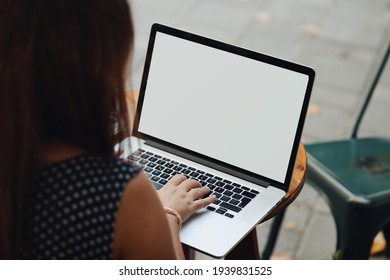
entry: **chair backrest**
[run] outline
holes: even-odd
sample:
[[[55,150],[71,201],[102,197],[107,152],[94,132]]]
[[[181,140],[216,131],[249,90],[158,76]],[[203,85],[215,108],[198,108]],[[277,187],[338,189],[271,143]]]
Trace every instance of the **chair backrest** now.
[[[358,130],[365,112],[371,99],[377,85],[385,68],[387,62],[389,57],[390,51],[390,41],[389,44],[384,56],[379,65],[377,72],[374,77],[373,81],[370,87],[367,95],[360,110],[352,131],[351,138],[355,139],[357,136]]]

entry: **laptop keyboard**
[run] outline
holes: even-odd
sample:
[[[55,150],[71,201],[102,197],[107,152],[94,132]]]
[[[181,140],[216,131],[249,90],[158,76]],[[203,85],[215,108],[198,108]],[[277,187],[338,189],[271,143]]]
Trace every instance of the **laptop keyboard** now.
[[[189,178],[194,179],[200,182],[202,186],[208,186],[212,191],[205,196],[216,195],[217,199],[213,203],[206,207],[206,209],[227,217],[232,219],[237,214],[261,192],[214,175],[204,171],[170,159],[162,156],[139,148],[128,157],[133,163],[140,166],[150,177],[158,190],[167,183],[170,178],[177,174],[182,174]]]

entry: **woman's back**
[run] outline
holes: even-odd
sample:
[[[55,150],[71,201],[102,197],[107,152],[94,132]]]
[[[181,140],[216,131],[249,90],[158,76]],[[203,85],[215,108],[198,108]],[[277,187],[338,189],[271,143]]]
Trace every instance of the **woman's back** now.
[[[112,259],[113,235],[116,215],[121,197],[126,186],[141,169],[117,158],[91,154],[87,154],[45,166],[36,171],[34,175],[34,182],[29,203],[28,226],[29,246],[30,250],[22,251],[22,258],[33,259]]]

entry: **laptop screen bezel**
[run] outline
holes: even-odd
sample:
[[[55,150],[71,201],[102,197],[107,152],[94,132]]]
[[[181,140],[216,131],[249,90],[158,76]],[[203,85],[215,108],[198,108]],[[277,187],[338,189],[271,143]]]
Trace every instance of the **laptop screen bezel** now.
[[[313,69],[309,67],[260,53],[222,42],[202,36],[167,26],[155,23],[151,29],[148,46],[141,83],[136,113],[134,120],[133,130],[132,135],[144,140],[151,145],[180,156],[218,170],[251,182],[265,186],[271,185],[287,191],[293,174],[295,162],[299,146],[314,80],[315,73]],[[270,178],[254,173],[207,156],[173,144],[139,131],[139,126],[148,78],[156,36],[159,32],[213,48],[263,62],[303,74],[308,76],[308,82],[296,131],[289,160],[287,171],[283,182],[276,181]]]

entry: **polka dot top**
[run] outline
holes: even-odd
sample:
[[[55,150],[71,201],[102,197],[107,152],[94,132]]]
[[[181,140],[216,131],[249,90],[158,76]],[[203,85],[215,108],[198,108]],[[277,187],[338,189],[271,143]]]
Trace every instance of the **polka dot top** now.
[[[138,173],[140,169],[123,160],[96,155],[84,155],[47,166],[36,172],[34,187],[31,197],[31,202],[28,221],[28,239],[31,250],[24,255],[24,259],[112,259],[113,237],[116,215],[121,197],[126,186],[133,177]]]

